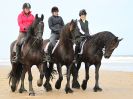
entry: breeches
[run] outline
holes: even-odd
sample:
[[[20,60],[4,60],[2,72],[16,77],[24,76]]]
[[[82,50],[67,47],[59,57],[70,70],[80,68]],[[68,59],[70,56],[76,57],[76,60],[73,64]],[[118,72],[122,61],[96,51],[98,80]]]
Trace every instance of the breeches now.
[[[54,47],[56,43],[56,40],[59,40],[59,34],[52,33],[50,38],[50,42]]]

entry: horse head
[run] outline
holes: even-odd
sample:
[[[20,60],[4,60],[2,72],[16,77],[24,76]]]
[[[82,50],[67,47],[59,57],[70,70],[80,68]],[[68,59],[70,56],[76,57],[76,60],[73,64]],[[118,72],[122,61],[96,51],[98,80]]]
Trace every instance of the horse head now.
[[[116,49],[119,44],[119,42],[123,40],[122,38],[120,39],[117,37],[115,37],[115,38],[111,40],[107,43],[105,45],[105,50],[104,57],[106,58],[110,58],[110,57],[115,49]]]
[[[74,20],[72,19],[69,26],[70,32],[74,31],[77,26],[77,20]]]
[[[31,27],[32,31],[32,36],[37,39],[40,40],[42,40],[43,33],[44,29],[44,25],[43,18],[44,20],[44,15],[42,13],[41,17],[38,17],[38,14],[36,14],[35,19]]]
[[[68,40],[72,41],[74,37],[74,32],[77,26],[77,20],[73,20],[73,19],[63,27],[60,34],[60,39],[63,40]]]
[[[72,19],[68,26],[69,32],[69,38],[74,39],[74,33],[76,32],[74,32],[77,26],[77,20],[74,20]]]

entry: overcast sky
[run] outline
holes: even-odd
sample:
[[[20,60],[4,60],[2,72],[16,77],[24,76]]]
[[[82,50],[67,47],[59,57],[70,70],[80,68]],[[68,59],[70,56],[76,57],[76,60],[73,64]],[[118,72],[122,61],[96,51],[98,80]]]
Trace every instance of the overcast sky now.
[[[63,18],[65,23],[69,22],[72,19],[79,19],[79,18],[78,14],[80,9],[86,9],[87,13],[88,13],[87,18],[89,22],[89,27],[92,34],[102,31],[106,31],[104,30],[110,31],[113,33],[117,36],[124,39],[120,44],[113,54],[114,55],[133,55],[133,5],[133,0],[1,0],[0,7],[0,13],[1,11],[0,18],[0,59],[8,59],[10,54],[8,53],[10,53],[9,49],[11,42],[17,38],[19,32],[19,28],[17,22],[17,18],[18,14],[22,11],[22,7],[23,3],[28,2],[31,4],[32,8],[32,13],[35,15],[37,12],[39,15],[44,14],[45,17],[44,20],[45,25],[44,38],[49,38],[50,34],[50,31],[48,27],[48,19],[51,15],[51,8],[54,6],[58,6],[60,11],[59,13]]]

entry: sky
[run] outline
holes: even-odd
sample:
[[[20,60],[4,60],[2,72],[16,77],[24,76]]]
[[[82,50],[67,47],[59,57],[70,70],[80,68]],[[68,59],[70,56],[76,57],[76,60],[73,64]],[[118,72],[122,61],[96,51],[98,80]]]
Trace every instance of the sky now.
[[[19,29],[17,21],[18,14],[22,11],[22,7],[23,3],[28,2],[31,4],[32,8],[31,10],[34,15],[38,13],[40,17],[42,13],[43,15],[44,13],[44,25],[45,23],[43,39],[44,38],[45,39],[50,37],[50,30],[48,26],[48,19],[51,15],[51,8],[54,6],[58,6],[59,10],[59,14],[63,19],[65,23],[69,22],[72,19],[79,19],[79,10],[84,9],[86,9],[87,13],[87,19],[89,22],[89,28],[91,32],[91,34],[94,34],[103,31],[109,31],[120,38],[125,38],[120,43],[118,47],[114,52],[113,55],[133,55],[133,18],[133,0],[1,0],[0,7],[0,13],[1,11],[0,18],[0,59],[9,59],[10,55],[10,45],[17,37],[19,33]]]

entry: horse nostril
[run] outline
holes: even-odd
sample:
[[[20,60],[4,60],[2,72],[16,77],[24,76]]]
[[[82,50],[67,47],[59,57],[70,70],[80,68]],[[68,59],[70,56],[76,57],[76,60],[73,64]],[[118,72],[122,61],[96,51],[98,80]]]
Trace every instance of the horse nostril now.
[[[42,40],[42,37],[39,37],[39,40]]]
[[[108,54],[104,54],[104,55],[105,58],[109,58],[111,56]]]
[[[106,54],[105,58],[109,58],[111,56],[107,56]]]
[[[16,88],[16,86],[11,86],[12,93],[13,92],[15,92]]]

